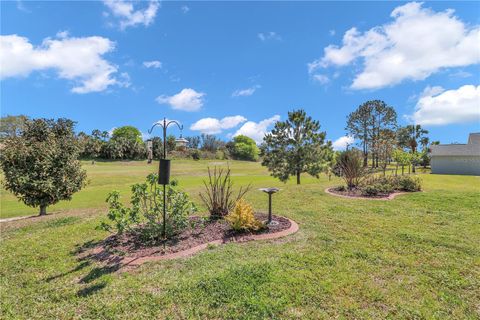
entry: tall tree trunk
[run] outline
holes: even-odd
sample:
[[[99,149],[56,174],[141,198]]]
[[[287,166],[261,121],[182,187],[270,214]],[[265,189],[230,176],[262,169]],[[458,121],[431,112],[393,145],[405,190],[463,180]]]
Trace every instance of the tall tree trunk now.
[[[40,210],[39,215],[42,216],[47,214],[46,211],[47,206],[45,205],[40,205]]]
[[[412,173],[413,173],[417,172],[415,170],[415,164],[412,164]]]
[[[297,185],[300,185],[300,173],[299,169],[296,173],[297,181]]]
[[[366,167],[368,166],[368,156],[367,143],[365,140],[363,143],[363,149],[364,159],[363,166]]]

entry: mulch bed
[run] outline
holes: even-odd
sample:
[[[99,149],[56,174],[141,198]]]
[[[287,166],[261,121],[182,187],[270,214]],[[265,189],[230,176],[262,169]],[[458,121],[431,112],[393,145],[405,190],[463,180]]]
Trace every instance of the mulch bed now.
[[[279,223],[271,225],[261,230],[253,232],[236,232],[232,230],[226,221],[222,219],[212,221],[208,220],[203,223],[196,223],[194,228],[189,227],[174,238],[170,239],[165,242],[159,242],[151,244],[146,244],[142,241],[134,234],[125,234],[121,236],[113,235],[98,244],[91,250],[85,250],[87,255],[83,255],[82,259],[91,259],[102,262],[108,265],[117,264],[128,264],[132,261],[155,260],[162,259],[162,257],[173,256],[177,253],[187,252],[190,249],[209,243],[218,243],[241,242],[258,239],[263,235],[279,233],[290,228],[293,225],[289,219],[279,216],[273,215],[273,220]],[[265,221],[269,215],[262,213],[258,213],[254,215],[261,221]],[[202,222],[201,217],[192,217],[191,219],[196,222]]]
[[[362,193],[360,189],[347,190],[349,189],[340,190],[339,187],[333,187],[331,188],[327,188],[325,191],[330,194],[339,196],[347,198],[359,198],[363,199],[384,200],[390,200],[394,198],[394,197],[398,195],[405,194],[406,192],[401,191],[397,191],[387,194],[381,194],[373,196],[367,196],[363,194]]]

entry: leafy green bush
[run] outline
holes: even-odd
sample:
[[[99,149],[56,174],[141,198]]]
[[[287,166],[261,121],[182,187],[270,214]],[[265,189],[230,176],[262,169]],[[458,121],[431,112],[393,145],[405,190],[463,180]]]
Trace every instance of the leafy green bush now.
[[[361,183],[360,189],[363,195],[368,196],[372,196],[390,194],[396,190],[401,191],[413,192],[421,190],[421,181],[418,177],[406,176],[398,176],[378,177],[372,176]]]
[[[362,195],[368,196],[387,195],[393,192],[394,191],[394,187],[389,183],[375,183],[373,184],[365,185],[360,188],[361,190]]]
[[[421,181],[418,177],[414,176],[398,176],[400,177],[395,177],[397,178],[396,189],[398,190],[410,192],[420,191],[422,189],[422,185]]]
[[[190,156],[191,156],[193,160],[200,160],[201,155],[199,150],[197,149],[192,149],[191,153],[190,151]]]
[[[234,137],[232,141],[228,145],[231,154],[234,159],[254,161],[258,160],[259,150],[254,140],[244,135],[239,135]]]
[[[5,189],[12,193],[27,206],[38,207],[40,215],[45,215],[47,207],[63,200],[71,200],[73,194],[82,189],[86,180],[86,171],[82,169],[80,161],[78,161],[80,146],[74,134],[74,122],[67,119],[36,119],[25,121],[23,130],[18,135],[9,137],[2,141],[0,156],[0,164],[3,174],[2,178]]]
[[[254,215],[254,211],[251,205],[242,198],[236,202],[234,210],[225,217],[225,220],[229,222],[230,226],[236,231],[255,231],[261,229],[265,225],[256,219]]]
[[[176,183],[171,184],[166,187],[166,221],[163,220],[163,187],[157,184],[158,177],[155,173],[147,176],[145,183],[136,184],[132,186],[131,207],[126,207],[120,200],[120,195],[118,191],[114,191],[110,193],[107,199],[109,206],[109,211],[107,215],[110,223],[102,222],[99,228],[119,234],[127,232],[138,233],[139,236],[146,241],[160,241],[165,223],[166,238],[170,238],[185,229],[189,224],[189,216],[197,211],[196,207],[185,192],[181,191],[176,188]]]

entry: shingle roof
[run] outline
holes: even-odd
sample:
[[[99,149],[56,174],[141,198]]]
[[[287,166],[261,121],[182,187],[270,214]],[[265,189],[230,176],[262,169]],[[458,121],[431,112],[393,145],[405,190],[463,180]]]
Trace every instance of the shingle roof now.
[[[468,140],[468,144],[451,144],[437,145],[431,146],[431,157],[440,156],[480,156],[480,133],[471,133]]]

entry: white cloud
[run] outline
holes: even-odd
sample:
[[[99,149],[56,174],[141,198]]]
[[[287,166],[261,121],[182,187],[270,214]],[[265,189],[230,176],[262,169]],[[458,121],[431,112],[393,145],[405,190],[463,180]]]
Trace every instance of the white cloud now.
[[[450,77],[461,78],[468,78],[473,76],[474,75],[469,72],[467,72],[463,70],[460,70],[454,73],[450,74]]]
[[[265,32],[259,33],[257,34],[258,38],[262,41],[275,40],[279,41],[282,40],[281,36],[275,32],[271,31],[269,32]]]
[[[348,146],[354,143],[354,137],[350,136],[343,136],[334,141],[332,144],[333,149],[337,151],[341,150],[345,150],[347,147]]]
[[[417,124],[428,125],[443,125],[457,123],[476,122],[480,122],[480,86],[470,85],[465,85],[455,90],[441,91],[431,91],[423,94],[416,106],[416,110],[413,115],[408,117]]]
[[[191,125],[190,129],[195,131],[199,131],[206,134],[217,134],[221,132],[226,129],[230,129],[235,127],[247,120],[245,117],[239,115],[235,116],[226,117],[220,120],[215,118],[204,118],[199,120]]]
[[[31,13],[31,11],[25,6],[23,1],[19,0],[17,0],[16,3],[16,5],[17,9],[26,13]]]
[[[186,13],[190,11],[190,9],[187,5],[183,5],[181,8],[181,11],[184,13]]]
[[[336,33],[337,32],[333,29],[331,29],[330,31],[329,29],[329,34],[330,36],[334,36]]]
[[[244,135],[249,137],[256,141],[258,144],[262,142],[264,137],[267,132],[269,126],[273,125],[276,122],[280,120],[280,115],[274,115],[273,117],[263,120],[257,123],[252,121],[247,122],[235,132],[233,136]]]
[[[240,89],[236,90],[232,93],[232,97],[249,96],[253,95],[255,91],[261,87],[262,86],[257,85],[246,89]]]
[[[375,27],[363,33],[353,27],[344,34],[342,46],[330,45],[325,48],[323,57],[308,64],[308,69],[311,74],[317,70],[331,66],[344,66],[352,64],[359,60],[363,61],[363,70],[355,76],[350,88],[357,89],[374,89],[397,84],[405,80],[423,80],[443,68],[460,67],[480,63],[480,25],[470,27],[453,15],[454,11],[450,9],[442,12],[435,12],[430,9],[422,7],[422,3],[411,2],[394,9],[391,14],[393,21],[389,23]]]
[[[130,26],[135,26],[139,24],[143,24],[145,26],[149,26],[154,20],[157,12],[160,6],[158,0],[153,0],[148,2],[148,6],[146,8],[140,9],[135,10],[133,2],[128,2],[124,0],[104,0],[104,5],[109,8],[113,16],[119,19],[119,27],[123,30]]]
[[[161,62],[157,60],[152,60],[154,61],[144,61],[143,64],[146,68],[155,68],[155,69],[163,67]]]
[[[0,79],[19,76],[28,76],[31,72],[52,69],[56,70],[59,78],[71,80],[76,84],[71,91],[75,93],[84,93],[104,91],[110,86],[114,85],[125,86],[125,82],[114,77],[117,72],[117,66],[103,59],[103,55],[114,50],[115,43],[106,38],[98,36],[79,38],[69,37],[67,32],[59,32],[60,39],[45,38],[40,46],[34,47],[27,38],[16,35],[10,35],[0,36]]]
[[[162,95],[156,98],[156,101],[160,104],[166,104],[170,105],[173,109],[177,110],[190,111],[197,111],[203,106],[205,93],[195,91],[194,89],[189,88],[185,88],[180,92],[171,96]]]
[[[321,84],[326,84],[330,82],[330,80],[328,76],[323,74],[315,74],[313,75],[312,76],[313,80]]]

